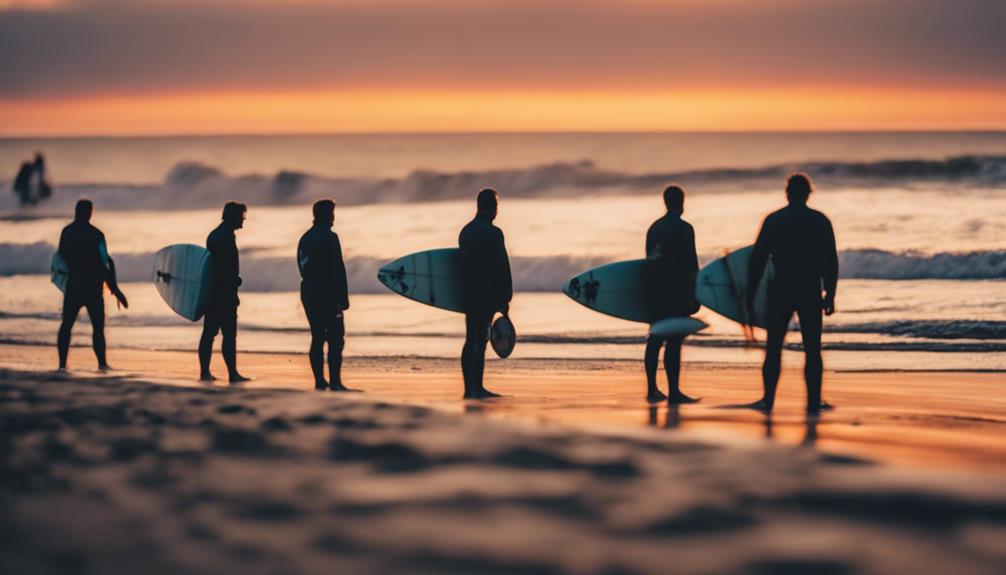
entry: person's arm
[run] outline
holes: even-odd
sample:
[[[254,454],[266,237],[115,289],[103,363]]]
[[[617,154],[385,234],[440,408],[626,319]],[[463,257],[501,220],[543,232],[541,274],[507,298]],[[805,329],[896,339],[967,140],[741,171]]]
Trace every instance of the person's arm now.
[[[762,225],[758,236],[750,259],[748,272],[746,297],[745,301],[748,313],[753,312],[755,297],[765,269],[768,260],[770,249],[771,227],[768,219],[766,218]]]
[[[508,314],[509,308],[509,303],[512,299],[513,293],[512,274],[508,254],[505,245],[504,234],[499,230],[498,247],[499,252],[498,256],[501,279],[500,287],[503,304],[500,310],[504,315]]]
[[[67,236],[67,230],[68,229],[64,228],[61,233],[60,238],[57,249],[57,251],[64,260],[66,260],[67,253],[66,249],[67,245],[66,234]]]
[[[341,243],[337,234],[333,233],[332,266],[336,288],[336,292],[335,296],[339,306],[344,311],[349,309],[350,305],[348,295],[348,281],[346,268],[342,252]]]
[[[229,239],[233,257],[233,269],[235,285],[235,289],[242,285],[242,279],[240,276],[239,251],[236,244],[236,237],[232,234]]]
[[[697,312],[700,306],[695,297],[696,279],[699,268],[698,262],[694,228],[688,224],[685,240],[685,247],[683,255],[685,256],[684,267],[687,274],[687,278],[688,300],[691,313]]]
[[[835,296],[836,296],[839,266],[836,242],[832,223],[825,217],[825,265],[822,274],[822,278],[825,292],[824,307],[824,311],[826,315],[832,315],[835,310]]]
[[[105,280],[111,292],[117,301],[117,305],[128,309],[128,300],[118,286],[116,270],[114,262],[109,255],[105,238],[101,235],[98,246],[100,260],[106,271],[105,276]]]

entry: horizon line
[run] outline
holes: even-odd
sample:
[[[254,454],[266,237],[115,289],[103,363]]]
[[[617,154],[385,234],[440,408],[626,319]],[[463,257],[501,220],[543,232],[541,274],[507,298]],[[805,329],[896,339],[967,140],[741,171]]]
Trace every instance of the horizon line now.
[[[748,130],[568,130],[461,131],[446,130],[434,131],[382,131],[262,132],[192,132],[130,133],[30,134],[24,133],[0,134],[0,140],[61,140],[84,139],[144,139],[254,137],[321,137],[344,136],[508,136],[551,135],[791,135],[838,134],[1006,134],[1006,125],[987,128],[948,128],[944,127],[897,129],[875,129],[857,128],[838,130],[830,129]]]

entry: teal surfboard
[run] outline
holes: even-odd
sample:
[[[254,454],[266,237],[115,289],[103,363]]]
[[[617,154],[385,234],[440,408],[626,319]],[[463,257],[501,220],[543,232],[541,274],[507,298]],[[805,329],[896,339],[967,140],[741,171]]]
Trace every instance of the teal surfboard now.
[[[158,292],[171,309],[183,317],[192,321],[198,321],[205,313],[213,290],[213,271],[211,254],[204,248],[194,244],[174,244],[166,247],[157,252],[154,259],[153,282]]]
[[[562,288],[563,293],[578,303],[597,312],[618,318],[637,322],[650,323],[650,313],[646,303],[644,279],[647,260],[639,259],[611,263],[584,271],[567,281]],[[687,335],[708,327],[706,323],[690,317],[664,319],[654,324],[652,334],[662,336]]]
[[[401,257],[382,266],[378,271],[378,280],[390,290],[406,298],[434,307],[460,313],[464,312],[461,296],[460,250],[456,248],[444,248],[418,252]]]
[[[748,309],[746,303],[746,294],[748,282],[748,271],[753,245],[729,253],[725,256],[710,263],[701,269],[697,277],[696,297],[702,305],[727,318],[740,323],[764,328],[767,314],[767,287],[775,273],[772,263],[768,262],[757,290],[753,309]]]

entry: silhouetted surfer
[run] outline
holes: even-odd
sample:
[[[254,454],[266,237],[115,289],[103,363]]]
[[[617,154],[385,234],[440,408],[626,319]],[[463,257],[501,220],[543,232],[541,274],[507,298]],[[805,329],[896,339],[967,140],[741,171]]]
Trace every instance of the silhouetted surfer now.
[[[341,368],[345,329],[343,312],[349,308],[347,276],[339,236],[333,232],[335,202],[326,199],[316,202],[313,207],[314,224],[301,238],[296,252],[301,278],[301,299],[311,330],[311,340],[309,358],[317,390],[348,391],[341,381]],[[327,341],[328,347],[329,382],[325,381],[323,348]]]
[[[60,238],[58,252],[65,262],[68,272],[57,344],[60,370],[65,370],[73,325],[82,307],[87,309],[93,332],[93,348],[101,370],[108,370],[104,329],[104,305],[103,288],[106,283],[120,306],[128,307],[128,301],[117,285],[114,264],[109,256],[104,234],[90,223],[93,211],[93,203],[83,198],[76,203],[74,221],[63,229]]]
[[[239,305],[238,289],[242,282],[239,273],[239,256],[234,232],[243,227],[247,209],[245,205],[237,202],[229,202],[223,208],[222,221],[208,236],[206,246],[212,257],[214,275],[213,292],[205,315],[203,330],[199,345],[200,379],[206,381],[216,380],[210,370],[213,342],[218,332],[222,332],[223,339],[221,349],[229,374],[229,382],[236,383],[249,380],[236,370],[236,347],[237,309]]]
[[[34,168],[32,162],[23,162],[18,171],[13,184],[13,192],[17,195],[20,206],[25,206],[32,203],[31,192],[31,184],[32,176],[34,172]]]
[[[809,178],[803,174],[795,174],[788,179],[786,190],[789,205],[769,215],[764,221],[750,261],[747,299],[748,309],[753,309],[755,294],[769,257],[774,261],[775,277],[768,289],[767,337],[763,370],[764,398],[748,406],[768,413],[772,411],[781,365],[781,353],[788,325],[795,311],[799,318],[805,356],[805,372],[808,414],[831,408],[821,398],[823,364],[821,354],[822,311],[828,316],[834,312],[838,273],[838,261],[835,237],[831,223],[825,215],[806,206],[812,187]]]
[[[464,398],[490,398],[499,396],[483,387],[485,355],[493,315],[498,311],[507,313],[512,295],[512,281],[508,255],[506,251],[503,232],[492,223],[497,214],[498,193],[491,189],[482,189],[477,196],[477,213],[474,219],[463,228],[459,236],[460,257],[462,272],[462,299],[465,311],[466,339],[461,356],[465,390]]]
[[[663,195],[667,213],[651,225],[646,236],[646,253],[648,262],[646,273],[647,304],[651,314],[651,323],[667,318],[688,316],[698,311],[699,306],[695,298],[695,280],[698,269],[694,230],[690,224],[682,219],[685,195],[682,188],[673,185],[666,188]],[[650,335],[647,339],[644,360],[647,382],[647,400],[652,403],[666,399],[670,404],[693,403],[697,400],[682,393],[679,388],[681,348],[685,336],[663,337]],[[660,347],[666,343],[664,366],[668,380],[669,392],[666,396],[657,388],[656,375]]]

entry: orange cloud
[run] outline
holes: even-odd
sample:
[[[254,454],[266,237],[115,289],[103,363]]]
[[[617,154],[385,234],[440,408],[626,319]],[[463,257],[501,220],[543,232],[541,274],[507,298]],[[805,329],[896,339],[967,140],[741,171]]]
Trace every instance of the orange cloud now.
[[[592,90],[321,90],[290,92],[216,92],[124,97],[93,97],[72,99],[0,101],[0,131],[5,135],[62,135],[206,133],[438,132],[520,131],[700,131],[1006,129],[1006,90],[933,90],[890,88],[803,87],[795,88],[630,91]]]

